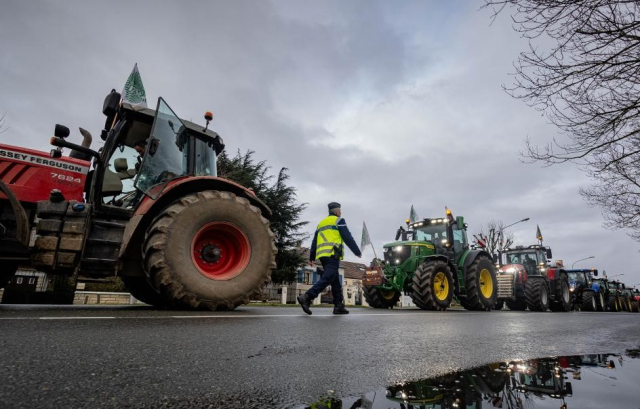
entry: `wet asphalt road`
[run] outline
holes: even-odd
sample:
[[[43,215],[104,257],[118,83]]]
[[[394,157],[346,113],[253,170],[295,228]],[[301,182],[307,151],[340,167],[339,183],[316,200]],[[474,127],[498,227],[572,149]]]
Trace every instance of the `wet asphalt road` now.
[[[349,316],[333,316],[329,308],[315,308],[313,316],[304,316],[297,307],[242,307],[232,312],[183,312],[155,311],[145,307],[23,307],[2,305],[0,311],[0,406],[9,408],[112,407],[289,407],[314,401],[331,389],[339,395],[352,396],[394,383],[443,374],[452,370],[503,360],[532,358],[544,356],[618,352],[640,345],[640,313],[539,313],[503,311],[480,313],[457,310],[437,313],[414,310],[380,310],[353,308]]]

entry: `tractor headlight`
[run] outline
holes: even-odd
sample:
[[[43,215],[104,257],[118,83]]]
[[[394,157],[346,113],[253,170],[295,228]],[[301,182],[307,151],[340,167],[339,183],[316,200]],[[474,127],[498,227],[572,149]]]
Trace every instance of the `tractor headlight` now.
[[[511,267],[505,270],[507,271],[505,272],[513,274],[516,272],[516,269],[513,267]]]

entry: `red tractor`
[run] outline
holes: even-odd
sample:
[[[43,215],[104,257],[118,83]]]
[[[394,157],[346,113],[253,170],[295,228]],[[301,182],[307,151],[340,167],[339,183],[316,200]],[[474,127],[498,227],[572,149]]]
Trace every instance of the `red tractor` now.
[[[217,177],[217,156],[224,148],[222,137],[207,128],[212,115],[205,115],[206,127],[178,118],[161,97],[155,110],[120,103],[121,95],[113,90],[105,99],[103,107],[106,123],[100,135],[105,144],[97,151],[90,149],[91,135],[82,128],[83,144],[68,142],[69,129],[57,124],[51,144],[57,147],[49,153],[0,144],[0,258],[3,262],[0,287],[7,283],[20,266],[29,266],[51,275],[99,278],[119,275],[136,298],[155,306],[200,309],[232,309],[246,302],[270,281],[271,269],[276,266],[274,236],[269,227],[270,209],[249,190],[231,181]],[[69,157],[62,157],[62,147],[70,150]]]
[[[512,310],[546,311],[548,309],[565,312],[571,310],[571,301],[568,276],[560,262],[551,263],[552,253],[550,248],[538,245],[527,246],[517,246],[511,249],[507,249],[499,254],[499,261],[500,267],[497,273],[498,301],[496,309],[501,309],[504,303]]]

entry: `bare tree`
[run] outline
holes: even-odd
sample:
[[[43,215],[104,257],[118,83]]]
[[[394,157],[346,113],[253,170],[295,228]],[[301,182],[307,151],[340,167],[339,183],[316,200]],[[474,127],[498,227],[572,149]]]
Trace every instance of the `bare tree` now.
[[[476,245],[483,248],[492,254],[497,254],[497,251],[511,246],[514,242],[514,234],[504,229],[504,222],[499,220],[491,220],[485,225],[480,227],[480,230],[473,235]]]
[[[549,165],[570,161],[579,164],[597,184],[580,192],[590,204],[602,207],[609,227],[624,227],[633,229],[631,236],[640,241],[640,92],[640,2],[627,0],[486,0],[483,7],[492,9],[494,19],[506,9],[511,13],[514,29],[530,41],[528,50],[521,52],[515,65],[514,85],[504,88],[509,94],[542,111],[563,133],[565,138],[540,146],[529,139],[523,154],[526,158]]]

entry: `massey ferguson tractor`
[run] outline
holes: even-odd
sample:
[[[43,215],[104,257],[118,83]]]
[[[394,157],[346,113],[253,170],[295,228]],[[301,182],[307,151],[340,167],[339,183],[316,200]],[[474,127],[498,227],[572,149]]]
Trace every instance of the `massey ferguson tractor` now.
[[[497,274],[498,298],[498,307],[502,308],[502,303],[506,303],[507,307],[512,310],[521,310],[544,311],[548,309],[565,312],[571,310],[571,301],[567,274],[560,263],[551,264],[552,252],[550,248],[537,245],[527,246],[517,246],[511,249],[507,249],[499,254],[499,261],[500,267]]]
[[[78,276],[97,278],[119,275],[136,298],[152,305],[170,308],[206,309],[231,309],[245,303],[269,281],[275,258],[274,236],[269,227],[270,210],[253,192],[233,182],[217,177],[216,159],[225,146],[220,136],[207,128],[212,114],[207,113],[205,127],[180,119],[160,97],[156,110],[135,107],[121,102],[121,95],[113,90],[105,99],[103,107],[106,123],[100,135],[104,145],[96,151],[90,148],[91,135],[81,128],[85,140],[80,144],[68,142],[69,129],[57,124],[51,142],[56,148],[49,153],[0,144],[0,258],[3,263],[0,278],[3,286],[20,266],[28,266],[55,276]],[[70,150],[69,157],[62,156],[62,147]]]
[[[493,310],[496,301],[497,291],[494,265],[490,254],[482,250],[471,250],[468,244],[465,221],[463,217],[454,218],[450,210],[446,208],[446,218],[423,219],[412,224],[408,223],[408,229],[400,228],[396,236],[397,241],[384,245],[384,267],[366,272],[363,279],[364,296],[371,307],[378,308],[392,308],[398,301],[403,292],[410,295],[415,305],[424,310],[445,310],[450,306],[454,294],[464,308],[470,310]]]

